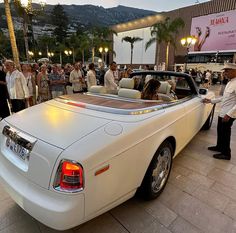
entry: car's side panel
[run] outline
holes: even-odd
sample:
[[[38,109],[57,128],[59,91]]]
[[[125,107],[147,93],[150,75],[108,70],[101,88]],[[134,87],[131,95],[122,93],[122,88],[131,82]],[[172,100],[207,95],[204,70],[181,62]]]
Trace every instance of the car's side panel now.
[[[107,135],[103,129],[99,129],[94,133],[76,143],[61,155],[59,159],[68,158],[79,161],[83,166],[85,173],[85,216],[89,216],[123,197],[127,194],[137,189],[140,185],[151,160],[159,146],[167,137],[174,136],[177,142],[177,151],[185,145],[186,139],[182,129],[185,122],[185,113],[182,104],[167,108],[166,107],[165,112],[156,117],[151,118],[139,123],[119,123],[123,129],[122,133],[117,136]],[[108,170],[99,175],[95,176],[96,171],[108,165],[110,166]],[[88,145],[88,142],[93,142],[93,144]]]

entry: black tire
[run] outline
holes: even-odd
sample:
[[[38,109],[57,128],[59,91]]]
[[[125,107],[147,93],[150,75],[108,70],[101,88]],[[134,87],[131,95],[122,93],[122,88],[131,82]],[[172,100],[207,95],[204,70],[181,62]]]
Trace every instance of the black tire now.
[[[207,119],[203,126],[202,125],[202,130],[209,130],[211,127],[213,121],[215,109],[215,104],[214,104],[210,114]]]
[[[161,193],[163,191],[168,180],[171,169],[172,163],[173,151],[173,147],[169,141],[164,141],[160,146],[154,156],[148,168],[138,192],[144,199],[149,200],[157,198]]]

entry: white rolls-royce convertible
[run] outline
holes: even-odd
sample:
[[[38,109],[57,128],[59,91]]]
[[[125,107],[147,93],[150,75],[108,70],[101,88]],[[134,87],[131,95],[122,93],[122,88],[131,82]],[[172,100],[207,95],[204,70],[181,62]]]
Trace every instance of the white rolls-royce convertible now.
[[[214,106],[202,103],[203,98],[214,98],[214,93],[204,89],[198,89],[191,77],[187,74],[172,72],[147,71],[132,73],[130,77],[120,81],[118,93],[110,93],[102,86],[92,86],[87,93],[69,95],[65,95],[27,109],[3,119],[0,123],[0,179],[3,186],[16,203],[37,220],[54,229],[63,230],[71,228],[89,220],[107,211],[139,193],[146,199],[154,199],[162,192],[167,182],[171,170],[172,160],[186,145],[201,128],[210,129],[214,112]],[[158,79],[161,85],[158,91],[158,100],[147,100],[141,99],[141,92],[145,83],[152,79]]]

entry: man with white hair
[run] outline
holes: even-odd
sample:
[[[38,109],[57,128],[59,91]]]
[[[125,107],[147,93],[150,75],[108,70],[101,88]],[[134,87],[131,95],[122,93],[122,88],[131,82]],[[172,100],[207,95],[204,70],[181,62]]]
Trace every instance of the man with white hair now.
[[[24,109],[28,106],[29,92],[27,85],[26,80],[24,76],[20,71],[16,69],[14,62],[11,60],[6,60],[5,63],[5,67],[7,72],[6,77],[7,86],[12,106],[12,112],[16,112],[20,111]]]
[[[230,160],[231,158],[230,140],[231,136],[231,128],[233,123],[236,118],[236,64],[232,63],[225,63],[223,70],[229,81],[226,86],[222,97],[211,100],[206,98],[202,101],[205,103],[210,103],[215,104],[219,102],[221,102],[221,108],[218,119],[217,132],[217,142],[216,146],[212,146],[208,147],[208,150],[219,152],[219,153],[213,155],[213,157],[217,159]]]

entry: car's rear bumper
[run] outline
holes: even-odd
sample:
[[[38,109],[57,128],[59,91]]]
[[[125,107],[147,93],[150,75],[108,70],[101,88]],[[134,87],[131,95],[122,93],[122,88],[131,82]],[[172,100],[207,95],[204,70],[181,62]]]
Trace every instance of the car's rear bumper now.
[[[16,203],[32,216],[44,224],[52,228],[59,230],[63,230],[71,228],[77,225],[83,221],[84,217],[84,196],[82,193],[78,194],[70,194],[60,193],[56,191],[52,190],[48,190],[37,185],[28,180],[28,179],[16,171],[18,170],[0,153],[0,180],[6,190]]]

